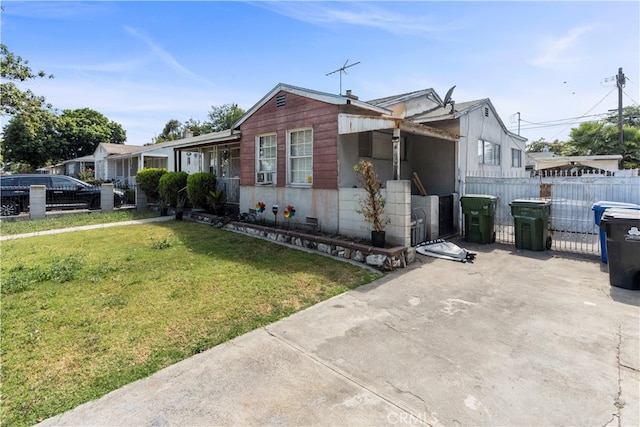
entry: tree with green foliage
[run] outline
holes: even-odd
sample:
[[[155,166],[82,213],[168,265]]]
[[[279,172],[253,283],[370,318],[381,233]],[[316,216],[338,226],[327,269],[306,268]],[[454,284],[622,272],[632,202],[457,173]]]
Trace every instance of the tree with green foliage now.
[[[618,144],[618,129],[617,124],[612,123],[607,119],[596,122],[584,122],[580,124],[578,128],[572,128],[570,135],[571,139],[567,144],[568,147],[566,151],[566,155],[598,155],[621,154],[623,157],[623,168],[636,168],[640,163],[640,126],[623,125],[623,145]]]
[[[182,138],[183,134],[182,123],[176,119],[170,119],[165,125],[160,135],[154,138],[155,143],[159,143],[176,140]]]
[[[216,132],[231,129],[234,123],[238,121],[245,113],[244,109],[239,108],[237,104],[234,103],[230,104],[226,104],[219,106],[212,106],[208,114],[209,122],[211,128],[211,132]]]
[[[562,155],[566,149],[566,143],[558,140],[551,142],[546,141],[544,138],[540,138],[540,139],[527,144],[526,152],[547,152],[558,155]]]
[[[57,130],[64,141],[66,145],[64,155],[64,159],[71,159],[92,154],[100,143],[104,143],[123,144],[126,140],[126,133],[120,124],[109,120],[102,114],[94,110],[87,108],[72,110],[64,110],[58,121]]]
[[[43,71],[33,72],[29,66],[27,60],[10,52],[5,44],[0,44],[0,73],[2,80],[0,84],[0,101],[2,114],[6,114],[12,116],[21,113],[32,113],[51,108],[51,106],[47,105],[44,97],[35,95],[31,90],[21,90],[16,86],[15,81],[23,82],[38,78],[53,78],[53,75],[48,75]]]
[[[29,114],[22,113],[13,117],[3,130],[4,134],[2,148],[3,160],[14,164],[27,164],[31,170],[45,165],[55,163],[64,159],[65,143],[57,131],[57,117],[47,110],[43,110],[37,113]]]

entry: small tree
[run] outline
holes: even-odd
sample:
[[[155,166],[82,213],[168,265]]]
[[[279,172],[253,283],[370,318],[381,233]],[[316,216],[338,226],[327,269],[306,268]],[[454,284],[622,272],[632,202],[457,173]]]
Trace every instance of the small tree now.
[[[143,191],[149,200],[155,202],[159,201],[159,182],[161,177],[168,172],[163,168],[146,168],[138,172],[135,177],[137,186],[141,191]]]
[[[371,223],[374,232],[381,232],[390,221],[385,211],[386,200],[381,193],[382,184],[377,174],[373,168],[372,163],[361,159],[359,163],[353,166],[359,184],[365,191],[367,197],[359,199],[360,209],[356,210],[357,213],[362,214],[367,222]]]
[[[187,179],[187,193],[189,202],[192,206],[208,210],[209,206],[207,198],[208,199],[210,192],[216,190],[216,182],[217,180],[215,174],[204,172],[200,172],[189,175]]]

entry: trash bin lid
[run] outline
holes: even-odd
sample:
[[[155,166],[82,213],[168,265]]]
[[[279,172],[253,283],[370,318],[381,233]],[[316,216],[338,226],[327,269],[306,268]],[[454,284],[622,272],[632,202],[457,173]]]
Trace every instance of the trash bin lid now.
[[[640,209],[614,208],[609,208],[605,210],[601,221],[610,222],[617,220],[624,220],[622,221],[635,220],[640,221]]]
[[[467,194],[463,196],[462,195],[461,199],[489,199],[493,200],[497,199],[497,196],[480,194]]]
[[[593,204],[592,210],[596,211],[600,211],[609,208],[619,207],[628,208],[640,209],[640,205],[632,203],[619,202],[611,201],[598,201]]]
[[[515,199],[510,203],[510,207],[511,206],[534,207],[539,207],[549,205],[551,204],[551,202],[547,200],[533,199]]]

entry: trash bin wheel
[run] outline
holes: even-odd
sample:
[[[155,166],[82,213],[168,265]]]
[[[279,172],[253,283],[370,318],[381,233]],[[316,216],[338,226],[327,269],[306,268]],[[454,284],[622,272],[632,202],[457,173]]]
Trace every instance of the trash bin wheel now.
[[[552,246],[552,240],[551,236],[547,236],[546,240],[545,245],[546,250],[550,250]]]

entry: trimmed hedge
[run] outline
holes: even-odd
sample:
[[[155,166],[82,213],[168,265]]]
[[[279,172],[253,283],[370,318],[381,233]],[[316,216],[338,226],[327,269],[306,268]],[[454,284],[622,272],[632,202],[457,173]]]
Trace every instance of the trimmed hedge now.
[[[146,168],[138,172],[135,177],[137,188],[144,192],[149,202],[158,202],[160,197],[159,190],[159,184],[160,178],[168,171],[164,168]]]
[[[217,179],[215,174],[204,172],[189,174],[187,181],[187,193],[189,202],[191,206],[204,209],[209,211],[210,207],[207,200],[211,191],[215,191]]]
[[[160,178],[158,187],[160,196],[167,204],[168,206],[175,207],[177,206],[178,191],[186,187],[188,175],[185,171],[178,171],[176,172],[167,172]]]

